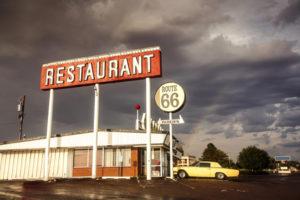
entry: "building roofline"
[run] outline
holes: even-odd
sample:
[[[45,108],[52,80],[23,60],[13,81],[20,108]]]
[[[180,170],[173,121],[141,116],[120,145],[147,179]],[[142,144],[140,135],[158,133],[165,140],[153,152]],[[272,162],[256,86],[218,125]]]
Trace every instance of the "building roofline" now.
[[[8,144],[25,142],[37,140],[46,139],[46,136],[39,136],[37,137],[27,138],[20,140],[12,140],[0,142],[0,145]],[[83,131],[78,131],[62,133],[52,134],[51,137],[52,138],[67,136],[73,135],[77,135],[81,134],[90,133],[94,131],[92,130],[81,130]],[[145,133],[145,130],[134,130],[116,129],[98,129],[98,132],[118,132],[135,133]],[[156,131],[154,132],[150,132],[152,133],[165,134],[169,134],[169,132],[167,131]]]

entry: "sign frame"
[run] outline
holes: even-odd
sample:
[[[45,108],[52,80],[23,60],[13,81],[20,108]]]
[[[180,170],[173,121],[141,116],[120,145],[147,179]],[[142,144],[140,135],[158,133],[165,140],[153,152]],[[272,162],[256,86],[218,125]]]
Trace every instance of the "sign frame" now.
[[[291,161],[291,156],[275,156],[275,161]]]
[[[175,82],[167,82],[163,84],[156,90],[155,97],[155,101],[157,106],[163,111],[168,113],[172,112],[173,113],[180,111],[184,106],[186,101],[186,95],[182,86]],[[167,86],[169,84],[175,84],[174,86],[178,87],[181,92],[182,92],[182,96],[179,96],[179,98],[183,98],[183,99],[180,103],[179,101],[179,106],[176,106],[176,108],[170,109],[168,109],[164,108],[162,104],[158,102],[161,100],[160,95],[160,90],[162,90],[162,88]],[[169,103],[170,106],[171,102],[171,100]],[[175,94],[174,92],[172,95]],[[170,98],[172,98],[171,96]]]
[[[139,79],[143,79],[149,77],[162,77],[161,56],[161,52],[160,47],[156,47],[151,47],[121,52],[87,57],[70,59],[68,60],[52,62],[47,64],[42,65],[40,85],[40,89],[44,90],[91,85],[102,83],[115,82]]]
[[[179,119],[165,120],[163,120],[159,119],[158,122],[159,125],[175,124],[184,124],[184,121],[181,115],[179,115]]]

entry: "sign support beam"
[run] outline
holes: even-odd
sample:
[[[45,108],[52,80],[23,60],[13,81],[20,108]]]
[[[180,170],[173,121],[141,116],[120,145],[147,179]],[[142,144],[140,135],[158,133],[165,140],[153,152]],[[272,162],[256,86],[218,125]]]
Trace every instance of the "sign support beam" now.
[[[146,148],[147,158],[146,156],[147,162],[147,180],[151,180],[151,86],[150,79],[148,76],[146,79],[146,139],[147,146]]]
[[[46,143],[45,152],[45,165],[44,180],[47,181],[48,181],[49,177],[49,172],[48,168],[49,164],[49,156],[50,144],[52,128],[53,111],[54,97],[54,89],[50,89],[49,101],[48,114],[47,131]]]
[[[174,179],[173,170],[173,134],[172,125],[170,122],[169,126],[170,138],[170,178],[173,179]],[[169,112],[169,120],[172,121],[172,112]]]
[[[98,136],[98,132],[99,114],[99,100],[100,90],[99,92],[100,87],[99,84],[95,84],[94,90],[95,92],[95,97],[94,114],[94,139],[93,152],[92,169],[92,178],[95,179],[96,179],[97,160],[97,148]]]

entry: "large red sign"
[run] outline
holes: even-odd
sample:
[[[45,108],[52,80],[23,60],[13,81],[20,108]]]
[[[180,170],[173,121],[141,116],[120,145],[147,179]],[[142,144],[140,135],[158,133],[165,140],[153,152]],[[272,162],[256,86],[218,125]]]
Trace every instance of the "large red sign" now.
[[[148,48],[129,51],[112,54],[95,56],[61,61],[45,64],[42,67],[40,89],[44,90],[58,88],[72,87],[100,83],[121,81],[161,76],[161,53],[159,47],[154,47],[152,48]]]

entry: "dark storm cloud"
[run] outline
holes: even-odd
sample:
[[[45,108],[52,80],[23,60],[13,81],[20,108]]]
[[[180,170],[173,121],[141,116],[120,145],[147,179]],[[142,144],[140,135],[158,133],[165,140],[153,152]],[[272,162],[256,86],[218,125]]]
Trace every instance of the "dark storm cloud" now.
[[[287,24],[299,23],[300,14],[299,9],[300,11],[300,0],[289,0],[289,5],[283,10],[282,11],[277,17],[275,21],[276,24]]]
[[[45,135],[48,103],[48,92],[39,90],[41,64],[54,61],[159,45],[162,51],[163,78],[151,79],[152,97],[160,84],[169,81],[175,81],[182,85],[186,93],[186,104],[182,110],[173,116],[182,115],[187,124],[174,127],[175,131],[188,134],[199,131],[198,127],[206,123],[206,133],[211,136],[223,134],[226,138],[241,137],[246,133],[256,133],[260,143],[271,144],[273,139],[263,132],[272,131],[287,138],[292,134],[297,135],[297,123],[300,92],[300,56],[295,50],[299,41],[279,38],[272,35],[266,40],[251,41],[246,45],[239,45],[225,35],[213,32],[214,28],[223,25],[233,25],[240,19],[246,27],[248,23],[244,16],[259,16],[258,11],[267,10],[278,4],[274,1],[246,1],[242,3],[238,1],[142,1],[135,0],[123,1],[73,1],[69,0],[61,1],[2,1],[0,5],[0,26],[2,27],[0,37],[0,75],[1,93],[0,112],[1,140],[13,139],[17,136],[18,122],[16,108],[17,101],[23,94],[27,94],[24,128],[29,137]],[[134,105],[141,104],[140,116],[145,110],[145,80],[100,85],[100,127],[130,129],[134,127],[136,111]],[[53,133],[66,132],[93,128],[94,93],[93,86],[55,91],[54,120]],[[298,23],[299,15],[294,8],[299,5],[299,1],[290,1],[289,5],[277,16],[277,23],[292,24]],[[152,101],[152,119],[169,117],[166,113],[161,112]],[[259,27],[265,25],[265,19],[258,21]],[[251,21],[249,28],[254,27]]]
[[[276,112],[283,113],[283,119],[287,108],[278,108],[273,105],[280,103],[287,104],[291,106],[297,106],[296,102],[286,102],[284,98],[288,97],[299,96],[298,83],[299,85],[299,55],[292,51],[295,42],[285,41],[273,41],[265,43],[250,45],[247,47],[238,47],[223,38],[217,38],[210,46],[209,52],[218,52],[218,58],[209,60],[209,64],[206,64],[200,67],[198,73],[193,72],[187,81],[193,95],[194,100],[190,104],[201,107],[198,111],[200,116],[207,115],[208,111],[210,116],[204,119],[215,127],[217,122],[224,124],[240,124],[245,133],[252,132],[257,132],[274,131],[273,123],[276,123],[275,132],[279,131],[283,135],[282,130],[276,130],[282,127],[284,121],[277,122]],[[212,129],[207,130],[206,134],[217,134],[224,133],[227,138],[241,136],[232,126],[224,128],[220,124]],[[265,135],[259,140],[266,144],[270,143],[269,135]],[[296,116],[289,121],[297,126]],[[202,58],[198,63],[206,62],[207,57]],[[291,110],[292,115],[296,114]],[[291,129],[286,129],[286,133]],[[229,56],[234,53],[235,56]]]
[[[195,0],[193,8],[186,4],[170,6],[169,2],[147,2],[131,1],[127,2],[109,1],[42,1],[42,4],[37,1],[11,1],[2,3],[1,12],[6,20],[1,21],[1,26],[5,27],[0,38],[1,44],[0,56],[3,61],[1,67],[13,72],[11,77],[2,85],[7,85],[10,80],[19,80],[18,85],[26,85],[25,89],[12,84],[9,86],[20,96],[27,93],[26,111],[28,119],[24,126],[27,132],[36,132],[32,135],[38,135],[45,130],[35,124],[46,121],[47,103],[47,92],[38,91],[41,64],[52,61],[129,49],[157,45],[161,46],[163,54],[163,70],[167,80],[173,80],[184,71],[186,60],[180,51],[180,47],[194,42],[206,34],[207,29],[213,24],[228,20],[226,16],[219,13],[217,4],[213,1],[200,3]],[[90,124],[93,101],[93,92],[91,88],[82,88],[71,91],[55,91],[54,124],[54,132],[89,128]],[[102,120],[104,126],[131,128],[132,117],[125,121],[122,113],[135,113],[130,109],[138,102],[144,102],[143,81],[141,85],[132,83],[125,86],[116,84],[112,87],[103,85],[105,95],[102,99],[102,112],[111,113]],[[14,112],[10,112],[11,108],[4,108],[5,113],[11,113],[9,118],[17,123]],[[153,88],[157,88],[162,81],[153,80]],[[162,114],[155,107],[153,114]],[[117,102],[125,98],[128,101]],[[15,63],[12,58],[18,58]],[[32,88],[37,92],[31,93]],[[171,66],[173,70],[166,70]],[[41,94],[44,99],[39,99]],[[104,88],[110,88],[107,92]],[[210,15],[213,11],[215,15]]]
[[[191,75],[187,81],[195,97],[199,97],[199,101],[190,102],[198,105],[209,106],[210,103],[221,104],[216,108],[218,113],[226,115],[242,109],[253,108],[267,105],[267,104],[280,102],[283,97],[290,96],[298,96],[299,92],[293,89],[297,86],[298,82],[295,78],[295,73],[299,75],[298,67],[294,65],[299,62],[299,56],[292,52],[290,43],[282,41],[280,42],[275,42],[265,49],[263,55],[258,52],[256,47],[251,48],[238,48],[239,54],[246,54],[236,57],[238,61],[231,61],[232,57],[225,58],[223,64],[217,64],[220,57],[216,57],[215,63],[199,68],[198,72],[191,68]],[[272,57],[275,48],[280,56]],[[230,49],[229,47],[223,47],[223,50]],[[227,45],[222,40],[222,46]],[[220,44],[216,44],[216,48],[220,46]],[[215,52],[213,46],[211,52]]]
[[[289,97],[291,98],[286,98],[285,101],[289,107],[299,107],[300,105],[300,98],[296,97]]]
[[[116,3],[112,1],[39,1],[33,0],[31,1],[12,1],[8,3],[4,3],[1,9],[7,14],[3,17],[8,20],[1,20],[1,27],[6,27],[2,33],[1,41],[3,45],[0,52],[4,56],[18,56],[27,57],[33,54],[43,56],[47,55],[45,62],[54,61],[51,59],[64,59],[98,53],[96,50],[114,51],[109,48],[114,42],[112,41],[113,33],[112,29],[122,20],[121,16],[125,14],[127,10],[124,2]],[[39,49],[45,49],[41,53]],[[59,57],[53,55],[59,54]]]

